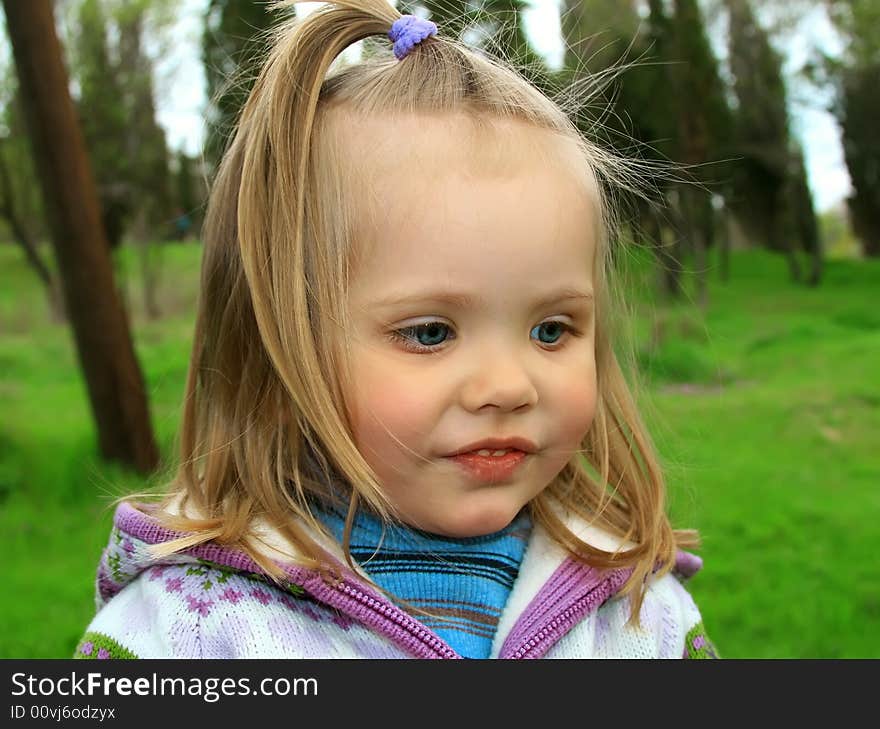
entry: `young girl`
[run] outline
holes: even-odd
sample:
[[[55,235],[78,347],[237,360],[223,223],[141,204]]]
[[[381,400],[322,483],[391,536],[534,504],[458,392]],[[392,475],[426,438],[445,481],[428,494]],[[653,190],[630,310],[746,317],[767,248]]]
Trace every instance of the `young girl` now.
[[[612,347],[607,187],[615,177],[613,159],[582,138],[561,109],[513,71],[439,34],[434,24],[398,12],[383,0],[340,0],[283,26],[245,107],[215,182],[205,227],[201,295],[182,423],[182,462],[169,495],[160,504],[122,503],[98,573],[98,612],[76,650],[77,657],[361,657],[374,658],[713,657],[697,608],[680,582],[699,569],[700,559],[680,550],[696,543],[693,532],[675,532],[665,514],[663,477]],[[330,72],[334,59],[352,43],[377,35],[389,38],[394,50]]]

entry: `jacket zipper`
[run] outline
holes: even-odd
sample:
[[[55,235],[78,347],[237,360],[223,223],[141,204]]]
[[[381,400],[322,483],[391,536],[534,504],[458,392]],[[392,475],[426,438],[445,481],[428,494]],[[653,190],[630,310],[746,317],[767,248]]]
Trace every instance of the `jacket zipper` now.
[[[522,659],[526,658],[528,654],[540,646],[554,633],[559,625],[570,619],[572,615],[580,610],[585,604],[589,602],[590,594],[589,594],[568,608],[561,614],[554,617],[552,621],[546,625],[536,634],[524,642],[519,649],[509,656],[510,659]]]
[[[342,580],[332,584],[337,590],[378,614],[384,621],[388,621],[405,630],[422,644],[429,648],[441,658],[456,659],[461,657],[441,640],[413,619],[390,604],[381,602],[363,592],[351,583]],[[555,617],[530,638],[526,639],[516,651],[506,656],[498,655],[502,659],[518,660],[527,658],[529,654],[544,646],[550,637],[555,634],[560,625],[565,625],[575,614],[582,614],[584,607],[588,607],[594,597],[595,587]]]
[[[547,644],[551,638],[561,628],[565,629],[567,623],[573,623],[573,618],[580,618],[592,612],[595,606],[590,603],[596,602],[596,592],[605,583],[604,579],[562,612],[558,614],[532,637],[523,641],[520,647],[515,651],[507,656],[499,655],[499,658],[506,657],[512,659],[523,659],[540,648],[539,657],[544,655],[549,648]],[[618,576],[617,587],[625,581],[626,576]],[[612,588],[611,593],[604,598],[611,599],[618,590]],[[565,635],[572,628],[573,624],[568,626]],[[560,636],[555,643],[564,636]]]
[[[392,606],[378,601],[347,582],[341,581],[334,584],[335,588],[381,616],[384,620],[389,621],[404,629],[441,657],[447,659],[461,658],[444,643],[404,613],[388,614],[398,610]],[[573,615],[581,611],[591,600],[594,591],[590,592],[555,617],[532,637],[524,641],[520,648],[512,654],[506,657],[513,660],[524,659],[537,648],[541,647],[560,625],[570,620]],[[506,658],[500,654],[498,658]]]
[[[378,614],[383,620],[388,621],[405,630],[422,644],[428,647],[441,658],[450,659],[460,658],[460,656],[437,637],[433,635],[413,619],[389,604],[378,601],[351,584],[343,580],[333,584],[336,589]]]

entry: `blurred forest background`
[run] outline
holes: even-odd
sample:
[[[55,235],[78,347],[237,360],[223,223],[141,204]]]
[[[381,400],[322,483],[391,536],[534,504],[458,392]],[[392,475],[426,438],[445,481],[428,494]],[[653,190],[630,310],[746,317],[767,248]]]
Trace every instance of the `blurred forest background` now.
[[[529,78],[574,114],[584,132],[625,153],[684,166],[686,173],[657,177],[651,202],[623,199],[627,253],[619,258],[634,309],[638,367],[646,383],[649,420],[668,471],[674,524],[701,530],[706,568],[690,583],[711,635],[725,657],[880,657],[880,594],[877,549],[880,544],[880,308],[880,93],[880,0],[557,0],[565,58],[552,67],[526,34],[521,0],[398,2],[400,11],[430,15],[444,33],[512,60]],[[175,463],[175,439],[198,292],[201,223],[212,175],[265,44],[260,34],[278,19],[254,0],[203,0],[201,56],[208,89],[203,150],[173,149],[157,115],[156,65],[171,52],[180,5],[170,0],[4,0],[3,38],[11,41],[0,55],[0,527],[6,557],[7,588],[0,597],[0,657],[68,657],[93,613],[93,574],[109,531],[112,498],[163,483]],[[840,204],[818,211],[791,113],[794,86],[834,114],[852,191]],[[843,49],[831,56],[816,47],[793,72],[780,49],[805,13],[827,17]]]

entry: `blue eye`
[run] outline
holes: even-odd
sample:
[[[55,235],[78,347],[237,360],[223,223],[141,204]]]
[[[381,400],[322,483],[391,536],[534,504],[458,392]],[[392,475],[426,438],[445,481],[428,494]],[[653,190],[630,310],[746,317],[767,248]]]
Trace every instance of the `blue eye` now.
[[[405,327],[391,332],[389,336],[393,339],[399,341],[407,348],[413,351],[423,352],[437,349],[439,345],[454,337],[451,327],[439,321],[434,321]]]
[[[408,328],[406,331],[412,330],[415,334],[415,338],[418,343],[424,346],[435,346],[445,341],[449,333],[449,329],[445,324],[438,322],[432,322]]]
[[[542,323],[536,326],[531,330],[530,335],[533,338],[544,344],[556,344],[568,329],[565,323],[551,320]]]

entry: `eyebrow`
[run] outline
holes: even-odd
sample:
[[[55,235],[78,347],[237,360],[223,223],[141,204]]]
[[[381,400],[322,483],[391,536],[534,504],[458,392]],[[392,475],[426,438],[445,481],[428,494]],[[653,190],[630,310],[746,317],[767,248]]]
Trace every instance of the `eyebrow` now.
[[[380,308],[388,308],[406,305],[431,303],[444,304],[459,308],[472,308],[486,305],[486,298],[465,293],[442,290],[413,294],[391,295],[371,302],[371,307]],[[566,301],[581,301],[592,302],[593,298],[592,292],[566,287],[554,291],[537,299],[533,305],[535,310],[549,305]]]

